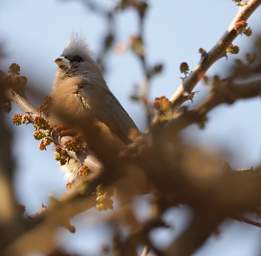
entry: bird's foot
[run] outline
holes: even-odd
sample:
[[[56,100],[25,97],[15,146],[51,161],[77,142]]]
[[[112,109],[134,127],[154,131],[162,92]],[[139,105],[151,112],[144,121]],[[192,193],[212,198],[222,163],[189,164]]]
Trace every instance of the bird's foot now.
[[[82,177],[84,176],[88,176],[88,175],[90,172],[89,168],[85,165],[82,165],[78,170],[78,175]]]
[[[77,173],[77,175],[72,179],[66,183],[66,186],[67,190],[70,190],[75,188],[79,186],[79,184],[83,184],[81,183],[87,180],[86,179],[91,172],[90,171],[88,167],[84,165],[82,165],[78,168]]]
[[[77,132],[73,129],[62,124],[58,125],[55,125],[53,128],[54,132],[58,133],[61,137],[66,136],[76,136],[77,134]]]
[[[74,181],[71,181],[66,183],[66,188],[67,190],[71,190],[74,186],[75,181],[74,183]]]

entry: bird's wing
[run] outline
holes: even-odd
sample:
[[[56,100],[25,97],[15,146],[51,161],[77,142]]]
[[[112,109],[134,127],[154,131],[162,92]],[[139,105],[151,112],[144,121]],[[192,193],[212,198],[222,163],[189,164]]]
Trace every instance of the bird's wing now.
[[[94,114],[96,118],[100,121],[104,122],[111,130],[115,134],[125,143],[130,143],[131,141],[129,137],[131,129],[136,129],[134,130],[139,131],[134,122],[119,102],[116,98],[107,87],[87,85],[82,88],[80,93],[83,98],[87,101],[89,108]]]

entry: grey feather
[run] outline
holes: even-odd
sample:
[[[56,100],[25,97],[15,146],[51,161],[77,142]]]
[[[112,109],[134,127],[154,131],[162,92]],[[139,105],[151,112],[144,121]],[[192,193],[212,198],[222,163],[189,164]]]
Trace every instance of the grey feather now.
[[[90,109],[93,113],[95,117],[99,120],[103,122],[110,128],[112,132],[120,138],[124,143],[130,143],[129,135],[131,130],[134,129],[138,130],[134,122],[116,98],[111,92],[108,88],[102,86],[98,87],[92,85],[84,84],[82,89],[80,93],[84,99],[86,99],[88,105]]]

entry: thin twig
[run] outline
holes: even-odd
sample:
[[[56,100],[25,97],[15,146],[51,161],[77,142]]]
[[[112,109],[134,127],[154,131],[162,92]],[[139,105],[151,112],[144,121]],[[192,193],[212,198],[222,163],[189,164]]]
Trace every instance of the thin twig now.
[[[140,256],[148,256],[149,254],[149,250],[148,246],[145,246]]]
[[[37,115],[39,115],[39,113],[36,108],[31,105],[27,99],[19,94],[13,90],[11,89],[7,89],[6,92],[6,96],[20,108],[23,112],[32,114]]]
[[[246,223],[257,227],[261,227],[261,222],[259,222],[255,221],[243,216],[239,216],[241,217],[235,217],[234,219],[238,220],[238,221]]]
[[[229,25],[228,29],[209,52],[206,54],[206,58],[198,64],[198,65],[188,77],[182,81],[182,82],[171,97],[171,101],[174,109],[177,109],[184,102],[188,99],[188,94],[190,94],[199,81],[203,78],[208,69],[219,59],[225,54],[227,48],[234,40],[240,33],[240,31],[238,28],[238,24],[244,24],[253,12],[258,8],[261,3],[261,0],[249,0],[246,5],[240,8],[236,16],[233,20],[231,24]]]
[[[193,109],[191,110],[186,110],[175,119],[169,121],[168,124],[169,128],[177,132],[185,128],[190,125],[194,124],[198,124],[200,127],[204,127],[207,120],[207,114],[216,107],[224,104],[228,104],[230,105],[239,100],[245,100],[257,97],[261,97],[261,80],[257,80],[238,84],[234,83],[227,83],[223,85],[218,86],[213,90],[210,93],[205,100]]]

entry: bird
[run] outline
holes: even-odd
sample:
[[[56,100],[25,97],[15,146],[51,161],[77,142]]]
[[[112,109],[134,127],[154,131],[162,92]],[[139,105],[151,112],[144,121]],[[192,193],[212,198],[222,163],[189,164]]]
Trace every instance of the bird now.
[[[54,113],[56,109],[60,109],[68,114],[72,117],[83,122],[87,114],[91,114],[96,119],[107,127],[113,136],[116,136],[122,143],[127,144],[131,143],[130,133],[140,134],[140,132],[135,123],[108,87],[100,68],[92,56],[87,44],[86,40],[78,36],[72,36],[59,57],[55,59],[57,69],[50,96],[50,124],[53,126],[63,126],[63,121],[58,118]],[[78,178],[82,163],[90,170],[101,169],[102,165],[95,156],[89,153],[89,152],[77,155],[73,152],[68,152],[71,157],[68,163],[64,164],[63,171],[64,169],[68,187]],[[62,138],[64,142],[71,140],[72,136],[69,131],[68,136],[66,132]]]

